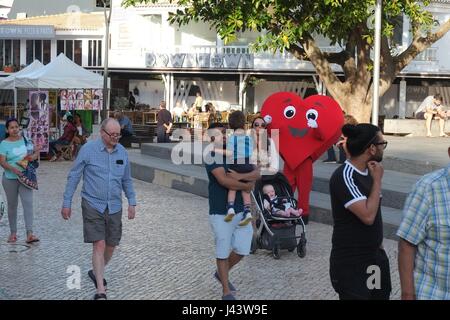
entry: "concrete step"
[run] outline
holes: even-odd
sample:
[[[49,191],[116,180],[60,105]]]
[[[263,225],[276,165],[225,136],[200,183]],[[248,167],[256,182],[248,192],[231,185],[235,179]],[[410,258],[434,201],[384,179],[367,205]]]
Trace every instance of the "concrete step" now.
[[[208,181],[206,172],[203,166],[191,165],[175,165],[165,159],[143,155],[137,150],[130,150],[129,155],[131,163],[132,176],[137,179],[204,197],[208,197]],[[331,207],[329,194],[313,191],[310,198],[311,214],[311,220],[332,225]],[[394,208],[382,206],[382,210],[384,225],[384,236],[391,239],[396,239],[395,233],[400,223],[401,215],[401,210]]]
[[[405,201],[413,186],[421,176],[405,173],[403,173],[391,170],[385,170],[382,183],[382,192],[383,198],[382,203],[386,206],[398,209],[402,209]],[[316,161],[314,165],[314,171],[313,190],[323,193],[329,193],[329,180],[334,171],[338,168],[339,164],[332,164],[328,163],[326,164],[320,161]]]
[[[421,176],[417,175],[386,169],[384,174],[382,191],[383,195],[383,204],[389,207],[398,209],[402,209],[405,201],[412,187]],[[177,147],[172,144],[143,144],[141,148],[141,154],[147,155],[165,160],[170,162],[174,159],[172,155],[174,148],[189,150],[185,155],[188,162],[200,166],[204,166],[201,155],[201,150],[191,150],[191,145],[189,144],[179,144]],[[314,163],[314,177],[312,190],[328,194],[329,192],[329,178],[340,164],[323,163],[320,159]],[[283,166],[283,162],[280,158],[280,166]],[[179,153],[174,152],[177,156]]]

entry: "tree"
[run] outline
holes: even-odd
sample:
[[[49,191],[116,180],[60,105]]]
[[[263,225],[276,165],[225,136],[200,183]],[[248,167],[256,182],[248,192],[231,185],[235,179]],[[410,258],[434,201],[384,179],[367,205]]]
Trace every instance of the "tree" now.
[[[376,0],[205,0],[178,0],[181,9],[170,15],[169,21],[181,25],[200,20],[210,24],[227,43],[236,39],[237,33],[250,30],[262,33],[252,45],[255,50],[288,51],[301,60],[310,60],[332,97],[338,101],[345,111],[353,115],[360,121],[369,123],[372,101],[372,76],[373,62],[370,56],[373,43],[373,10]],[[450,28],[450,19],[439,25],[430,12],[424,8],[430,4],[429,0],[420,2],[409,0],[383,0],[383,16],[381,50],[380,97],[388,90],[399,73],[420,53],[442,38]],[[412,41],[404,51],[399,52],[393,39],[395,26],[400,28],[403,14],[410,18]],[[316,41],[318,36],[326,37],[332,45],[337,45],[342,49],[338,52],[325,52],[320,49]],[[131,6],[141,3],[157,2],[157,0],[123,0],[123,6]],[[332,66],[334,62],[342,67],[341,75],[333,71]]]

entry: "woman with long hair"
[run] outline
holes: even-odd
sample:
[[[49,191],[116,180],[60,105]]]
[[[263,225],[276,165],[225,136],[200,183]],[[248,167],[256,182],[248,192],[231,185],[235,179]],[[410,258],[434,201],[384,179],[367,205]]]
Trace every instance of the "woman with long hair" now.
[[[251,125],[252,133],[254,140],[254,145],[255,149],[252,155],[253,157],[252,161],[260,167],[261,171],[261,175],[270,175],[274,174],[279,171],[279,155],[274,141],[270,138],[266,129],[266,123],[262,117],[258,116],[259,117],[254,118]]]

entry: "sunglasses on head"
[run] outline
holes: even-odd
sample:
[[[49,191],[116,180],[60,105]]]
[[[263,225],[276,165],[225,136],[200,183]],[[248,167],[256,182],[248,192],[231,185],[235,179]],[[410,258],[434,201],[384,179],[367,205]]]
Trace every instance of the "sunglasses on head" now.
[[[264,123],[254,123],[254,127],[260,127],[265,128],[266,126],[266,124]]]

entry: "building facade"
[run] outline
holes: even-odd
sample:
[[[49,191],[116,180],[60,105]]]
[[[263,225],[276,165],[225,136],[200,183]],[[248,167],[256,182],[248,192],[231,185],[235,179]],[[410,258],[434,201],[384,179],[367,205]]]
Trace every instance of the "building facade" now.
[[[196,93],[200,92],[205,102],[211,101],[220,110],[241,108],[251,113],[259,110],[266,97],[275,91],[293,91],[302,96],[326,92],[310,62],[297,60],[288,53],[250,52],[249,44],[259,35],[249,32],[240,34],[234,43],[225,45],[215,30],[200,22],[180,27],[166,22],[170,12],[174,12],[178,7],[166,1],[126,9],[121,7],[122,0],[112,0],[112,11],[108,57],[109,74],[111,81],[111,105],[116,108],[125,108],[129,91],[135,95],[138,104],[147,107],[158,107],[160,100],[166,100],[170,109],[179,104],[187,108],[193,103]],[[61,51],[85,68],[102,71],[105,58],[105,28],[103,12],[97,1],[57,1],[40,1],[38,6],[24,6],[28,1],[15,0],[9,18],[25,13],[27,18],[7,20],[0,23],[0,65],[25,65],[37,58],[46,64]],[[425,96],[439,92],[443,95],[446,102],[450,102],[450,61],[446,56],[450,49],[450,34],[447,34],[405,68],[390,89],[381,100],[380,115],[410,117]],[[432,1],[428,9],[441,23],[450,17],[450,0]],[[406,17],[398,34],[399,50],[406,48],[410,40],[409,23]],[[327,39],[319,39],[318,43],[324,51],[336,51],[341,49],[329,45]],[[334,65],[335,69],[338,73],[341,67]],[[55,14],[49,15],[50,6]]]

